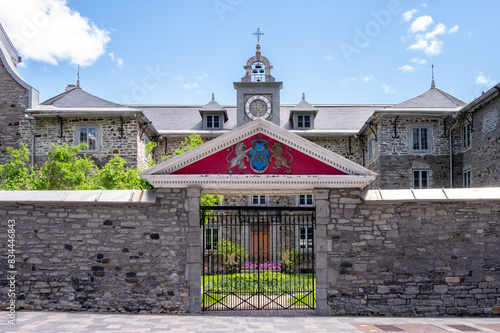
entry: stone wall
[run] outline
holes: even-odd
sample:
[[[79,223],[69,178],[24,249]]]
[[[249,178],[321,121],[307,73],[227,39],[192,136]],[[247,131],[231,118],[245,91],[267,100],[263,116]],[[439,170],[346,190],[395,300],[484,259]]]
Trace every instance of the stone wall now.
[[[325,220],[326,237],[317,236],[317,254],[318,266],[324,258],[327,266],[325,276],[318,272],[318,299],[324,291],[320,287],[321,282],[326,289],[327,305],[321,309],[325,314],[344,315],[434,316],[443,315],[496,315],[500,314],[500,205],[500,201],[488,202],[469,201],[455,202],[413,202],[401,203],[373,201],[362,202],[358,190],[331,190],[328,199],[328,211],[324,214],[317,208],[318,219],[317,234],[321,233],[321,222]],[[317,207],[325,203],[317,196]]]
[[[0,214],[5,218],[2,227],[6,228],[6,219],[15,220],[17,284],[18,306],[25,309],[46,310],[124,312],[162,312],[177,313],[185,311],[185,301],[189,296],[189,284],[186,277],[188,254],[188,216],[186,191],[177,189],[158,190],[156,205],[134,204],[110,205],[101,203],[94,204],[18,205],[1,203]],[[6,273],[0,277],[0,306],[5,309],[7,302]],[[5,229],[0,234],[2,253],[6,253],[7,233]],[[6,259],[0,262],[1,272],[9,271]]]
[[[0,164],[5,164],[10,156],[6,149],[10,147],[17,149],[21,141],[27,142],[27,137],[23,135],[22,127],[28,128],[28,122],[24,116],[24,110],[28,107],[29,99],[29,91],[23,87],[10,76],[1,60],[0,63],[0,145]]]
[[[374,144],[373,160],[366,162],[366,166],[371,170],[380,174],[370,188],[392,189],[413,188],[413,169],[429,170],[429,188],[450,187],[450,140],[447,134],[457,120],[428,117],[400,116],[396,122],[397,126],[396,132],[399,137],[394,138],[394,125],[396,116],[383,116],[377,124],[377,140]],[[416,153],[411,151],[410,147],[411,125],[424,125],[429,126],[431,133],[431,151],[423,153]],[[458,181],[457,177],[462,176],[460,171],[462,159],[461,152],[461,137],[460,131],[454,130],[452,136],[454,175],[454,180]],[[371,131],[367,130],[365,135],[374,137]],[[444,132],[444,122],[446,122],[447,133]]]
[[[93,158],[98,166],[104,165],[116,154],[118,154],[127,161],[127,167],[137,167],[139,163],[143,164],[144,154],[144,142],[139,139],[138,126],[136,118],[123,117],[124,123],[123,133],[125,138],[120,140],[121,130],[121,121],[119,117],[115,118],[62,118],[63,122],[63,134],[64,138],[59,138],[61,133],[59,120],[56,118],[40,118],[32,121],[34,130],[35,140],[35,164],[41,164],[46,161],[48,152],[53,144],[62,144],[75,145],[79,142],[76,136],[77,125],[82,124],[88,124],[97,125],[100,131],[99,138],[99,151],[85,153]],[[31,150],[31,143],[29,146]]]
[[[336,189],[332,190],[315,190],[316,211],[315,250],[317,289],[317,313],[324,315],[380,315],[403,316],[477,315],[500,315],[500,201],[470,200],[449,202],[417,201],[409,202],[361,201],[358,190]],[[16,283],[17,305],[20,309],[119,312],[200,312],[201,240],[199,207],[200,189],[190,188],[186,190],[159,188],[155,204],[81,204],[68,202],[59,204],[16,204],[0,200],[0,213],[5,219],[16,220]],[[7,307],[8,282],[6,274],[0,278],[0,306]],[[7,253],[7,232],[0,232],[1,253]],[[1,260],[0,267],[3,272],[9,271],[6,260]]]
[[[470,169],[472,173],[472,187],[493,186],[500,184],[500,126],[499,122],[500,118],[500,99],[497,97],[494,101],[488,104],[483,108],[473,113],[473,125],[474,131],[472,132],[471,147],[464,152],[464,158],[463,171]]]

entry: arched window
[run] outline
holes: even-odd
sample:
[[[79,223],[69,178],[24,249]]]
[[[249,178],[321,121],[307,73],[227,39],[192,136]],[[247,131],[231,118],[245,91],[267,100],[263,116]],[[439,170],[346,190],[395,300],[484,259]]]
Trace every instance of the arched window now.
[[[265,82],[265,67],[264,63],[260,62],[256,62],[252,64],[252,73],[251,78],[252,76],[252,82]]]

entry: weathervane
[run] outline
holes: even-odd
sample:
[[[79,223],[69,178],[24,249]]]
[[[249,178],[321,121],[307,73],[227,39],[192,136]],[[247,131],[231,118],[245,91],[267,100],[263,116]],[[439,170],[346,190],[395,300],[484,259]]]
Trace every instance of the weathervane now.
[[[254,33],[252,34],[255,35],[257,38],[258,43],[260,42],[260,38],[263,34],[264,36],[264,33],[260,31],[260,28],[257,28],[257,31]]]

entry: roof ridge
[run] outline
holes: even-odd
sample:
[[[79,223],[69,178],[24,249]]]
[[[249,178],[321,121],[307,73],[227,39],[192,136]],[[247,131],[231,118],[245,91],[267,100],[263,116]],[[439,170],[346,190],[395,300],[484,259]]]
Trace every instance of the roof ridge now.
[[[433,89],[435,89],[439,92],[449,100],[454,103],[458,105],[456,106],[460,106],[467,105],[467,103],[452,95],[443,90],[439,89],[441,88],[434,87]],[[459,101],[463,103],[463,105],[459,105],[455,102],[458,101]],[[455,101],[453,100],[454,98],[455,100]]]
[[[75,86],[57,95],[52,97],[41,103],[39,104],[42,105],[51,105],[55,102],[62,98],[62,97],[75,89],[77,89],[77,87]]]

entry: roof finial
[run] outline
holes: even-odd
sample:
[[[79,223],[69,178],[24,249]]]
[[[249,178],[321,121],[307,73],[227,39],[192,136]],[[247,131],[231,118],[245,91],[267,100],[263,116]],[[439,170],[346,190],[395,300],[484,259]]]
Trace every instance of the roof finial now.
[[[432,77],[431,88],[435,88],[434,73],[434,67],[433,63],[431,67],[432,71]]]
[[[260,31],[260,28],[257,28],[257,31],[254,33],[252,34],[255,35],[257,38],[258,45],[260,42],[260,38],[263,34],[264,36],[264,33]]]
[[[305,93],[303,92],[302,96],[302,100],[305,101]]]
[[[76,87],[80,88],[80,80],[79,82],[80,76],[80,65],[78,65],[77,80]]]
[[[214,94],[213,92],[212,95],[212,101],[215,101]]]

